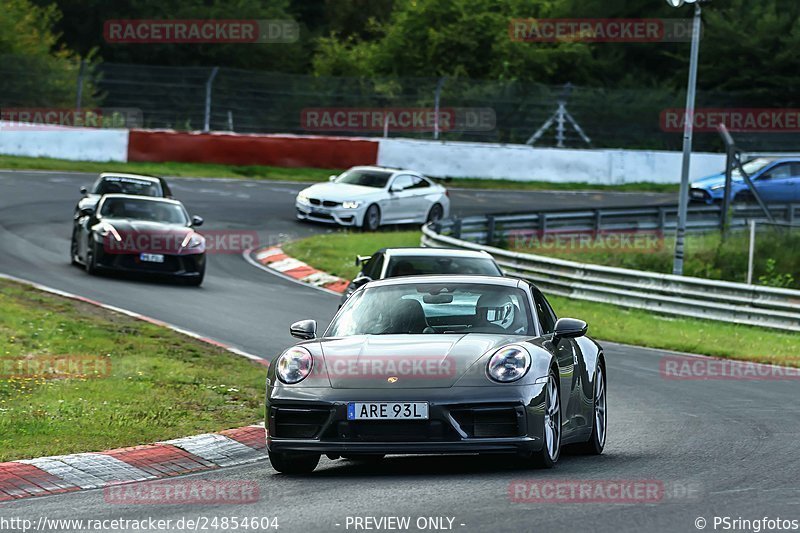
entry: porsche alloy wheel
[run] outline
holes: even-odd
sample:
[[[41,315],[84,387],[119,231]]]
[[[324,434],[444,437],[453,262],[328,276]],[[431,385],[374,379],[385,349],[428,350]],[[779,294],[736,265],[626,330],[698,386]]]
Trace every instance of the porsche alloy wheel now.
[[[541,451],[536,453],[532,458],[534,462],[535,466],[543,468],[552,468],[559,458],[561,446],[561,417],[560,400],[557,377],[555,373],[551,370],[549,374],[546,387],[545,402],[545,410],[543,426],[543,445]]]

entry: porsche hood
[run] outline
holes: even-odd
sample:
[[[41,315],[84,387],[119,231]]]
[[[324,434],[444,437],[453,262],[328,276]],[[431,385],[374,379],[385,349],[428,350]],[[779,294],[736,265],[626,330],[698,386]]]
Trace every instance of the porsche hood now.
[[[341,389],[377,388],[381,389],[400,388],[434,388],[451,387],[484,355],[501,347],[520,340],[515,336],[480,334],[423,334],[419,335],[366,335],[320,340],[318,345],[322,361],[315,353],[315,365],[321,361],[310,377],[329,381],[332,388]]]

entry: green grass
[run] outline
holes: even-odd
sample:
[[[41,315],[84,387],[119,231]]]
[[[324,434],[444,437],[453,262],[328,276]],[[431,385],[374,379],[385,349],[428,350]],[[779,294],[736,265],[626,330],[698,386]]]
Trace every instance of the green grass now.
[[[549,299],[558,315],[580,318],[588,322],[591,336],[600,339],[655,348],[702,354],[749,361],[783,363],[799,367],[800,335],[761,328],[696,319],[673,317],[644,311],[549,295]],[[285,244],[283,248],[286,253],[320,269],[351,279],[359,270],[353,263],[356,254],[369,255],[381,247],[404,246],[419,246],[420,234],[417,230],[404,232],[358,233],[340,232],[315,236]]]
[[[165,162],[161,163],[133,162],[129,163],[73,161],[47,158],[40,158],[0,155],[0,169],[31,170],[76,171],[97,173],[105,171],[140,173],[164,176],[240,178],[304,182],[325,182],[331,174],[337,174],[342,170],[310,168],[289,168],[253,165],[242,166],[219,164]],[[541,181],[523,182],[508,180],[496,180],[476,178],[456,178],[446,183],[448,187],[478,189],[482,188],[506,190],[604,190],[637,192],[678,192],[678,185],[640,182],[617,185],[599,185],[580,182],[564,182],[558,183]]]
[[[266,371],[264,367],[221,349],[181,335],[170,330],[82,303],[45,293],[16,283],[0,280],[0,461],[79,452],[95,451],[156,441],[251,424],[263,419],[263,390]],[[33,364],[43,365],[57,356],[92,362],[81,371],[86,375],[57,375],[44,370],[33,372]],[[17,370],[21,358],[29,359],[24,373]]]
[[[504,244],[516,251],[552,256],[574,261],[665,273],[672,273],[674,246],[674,237],[659,238],[655,235],[642,236],[641,244],[648,244],[639,249],[632,248],[622,251],[616,249],[598,248],[589,249],[569,245],[557,247],[552,242],[521,238]],[[688,276],[739,282],[746,282],[749,239],[747,231],[731,232],[727,240],[722,243],[719,232],[687,235],[685,242],[684,274]],[[800,231],[789,232],[784,229],[760,229],[757,234],[754,258],[754,282],[766,285],[794,288],[800,288]]]

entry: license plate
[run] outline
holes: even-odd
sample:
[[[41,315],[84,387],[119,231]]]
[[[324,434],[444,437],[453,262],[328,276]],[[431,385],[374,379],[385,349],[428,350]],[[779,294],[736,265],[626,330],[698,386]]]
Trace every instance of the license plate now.
[[[428,402],[349,402],[348,407],[347,416],[348,420],[404,420],[408,419],[425,420],[429,419],[428,412]]]
[[[311,211],[312,214],[321,214],[325,215],[330,214],[330,210],[328,209],[324,209],[312,208]]]
[[[164,262],[164,254],[155,254],[141,253],[140,256],[141,261],[147,262],[162,263]]]

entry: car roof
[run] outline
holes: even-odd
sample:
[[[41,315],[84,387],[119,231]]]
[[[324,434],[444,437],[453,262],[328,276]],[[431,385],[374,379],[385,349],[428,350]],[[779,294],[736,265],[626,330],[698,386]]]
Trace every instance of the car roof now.
[[[108,172],[104,172],[99,175],[99,179],[103,179],[107,177],[112,177],[125,178],[136,179],[155,182],[159,182],[161,180],[155,176],[138,174],[124,173]]]
[[[417,275],[417,276],[385,278],[367,283],[364,287],[378,287],[382,286],[412,284],[415,285],[427,283],[451,283],[500,285],[510,287],[519,287],[523,282],[516,278],[492,276],[474,275]]]
[[[177,205],[183,205],[180,201],[168,198],[147,196],[114,193],[110,194],[106,194],[101,196],[101,202],[108,198],[117,199],[115,198],[127,199],[131,199],[143,201],[150,201],[154,202],[167,203]]]
[[[392,167],[372,166],[366,165],[368,166],[356,166],[347,170],[361,170],[380,171],[390,173],[409,173],[422,176],[420,172],[412,170]]]
[[[396,248],[384,248],[378,251],[378,253],[382,252],[389,256],[396,257],[420,256],[437,257],[470,257],[477,258],[492,259],[491,255],[484,251],[464,250],[460,249],[446,248],[418,247],[400,247]]]

